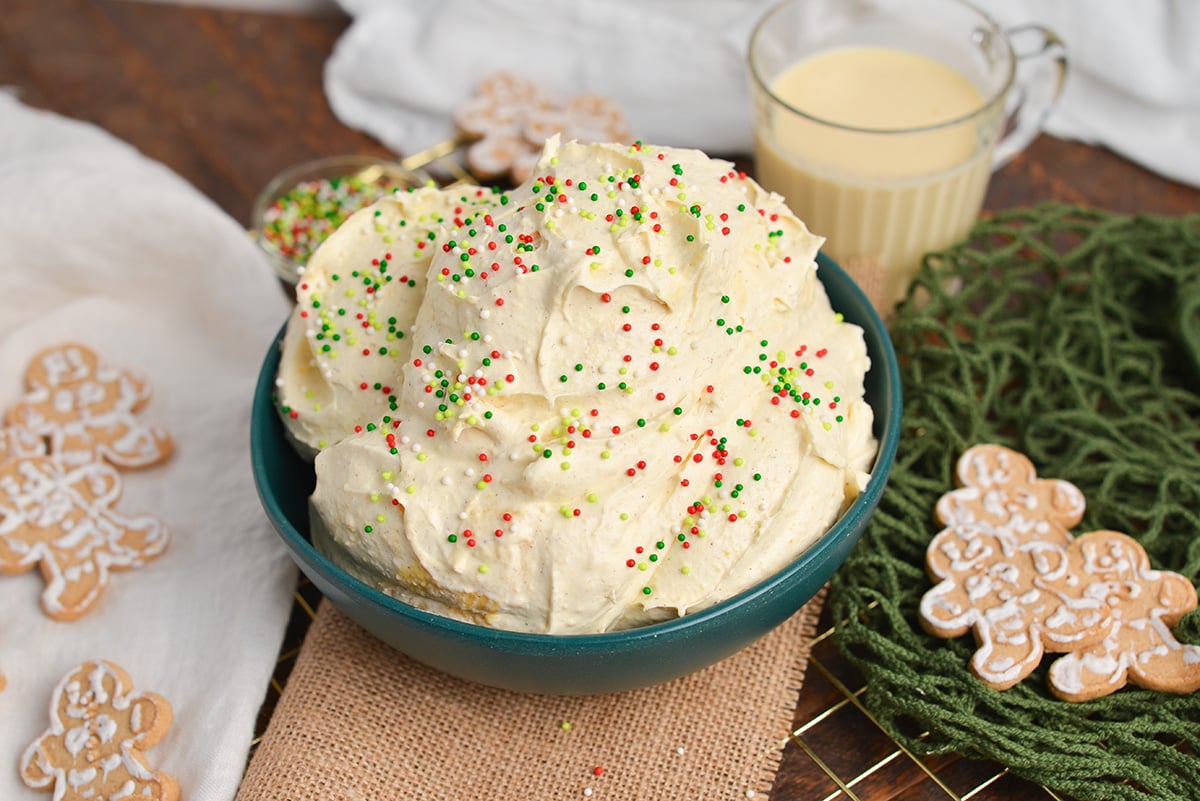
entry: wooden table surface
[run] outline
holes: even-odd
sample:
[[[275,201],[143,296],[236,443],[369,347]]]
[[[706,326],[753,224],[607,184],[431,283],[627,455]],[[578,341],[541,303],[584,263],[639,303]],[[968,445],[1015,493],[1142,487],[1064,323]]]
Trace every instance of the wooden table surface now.
[[[0,87],[11,87],[25,103],[97,124],[180,173],[238,221],[247,222],[256,193],[281,168],[310,158],[343,153],[390,155],[378,142],[339,123],[327,105],[322,88],[323,64],[348,21],[343,15],[267,15],[118,0],[6,0],[0,18]],[[827,639],[819,642],[795,718],[799,733],[787,746],[772,799],[790,801],[839,797],[838,779],[847,784],[861,773],[870,774],[843,791],[866,801],[984,797],[995,799],[1051,798],[1045,791],[1004,776],[983,788],[997,773],[997,767],[950,759],[924,760],[925,768],[899,754],[850,701],[859,685]],[[1103,149],[1043,137],[993,177],[986,207],[995,211],[1054,198],[1118,211],[1178,214],[1200,211],[1200,190],[1160,178]]]

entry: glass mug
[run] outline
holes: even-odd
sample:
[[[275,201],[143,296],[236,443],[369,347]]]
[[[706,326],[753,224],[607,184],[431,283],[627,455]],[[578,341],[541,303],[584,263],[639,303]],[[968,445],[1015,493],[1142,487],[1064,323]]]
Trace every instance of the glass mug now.
[[[941,249],[965,237],[980,212],[990,174],[1022,150],[1034,138],[1059,95],[1066,72],[1065,46],[1053,32],[1037,24],[1006,30],[979,10],[961,0],[786,0],[768,11],[752,32],[748,53],[754,108],[756,178],[766,188],[779,193],[814,233],[827,237],[824,249],[888,309],[903,298],[926,253]]]

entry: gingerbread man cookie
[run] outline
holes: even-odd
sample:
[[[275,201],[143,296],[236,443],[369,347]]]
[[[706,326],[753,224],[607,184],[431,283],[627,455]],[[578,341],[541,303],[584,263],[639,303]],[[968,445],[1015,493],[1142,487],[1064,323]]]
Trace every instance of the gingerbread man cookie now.
[[[1006,689],[1025,679],[1038,665],[1045,652],[1070,652],[1100,643],[1114,628],[1109,609],[1102,599],[1070,596],[1068,585],[1072,560],[1068,548],[1056,541],[1030,540],[1003,526],[993,528],[960,524],[941,531],[927,550],[927,570],[939,583],[923,596],[920,606],[922,624],[929,633],[942,638],[955,638],[972,630],[978,647],[971,660],[971,669],[981,680],[996,689]]]
[[[499,72],[488,76],[480,82],[475,95],[455,110],[454,121],[460,133],[471,141],[466,154],[468,168],[480,180],[493,180],[509,174],[518,183],[531,173],[540,150],[524,137],[524,128],[528,115],[552,110],[553,106],[531,82],[507,72]]]
[[[27,395],[8,412],[7,423],[47,439],[50,452],[68,466],[77,466],[101,457],[118,468],[142,468],[162,462],[170,453],[172,445],[169,435],[157,427],[147,425],[135,415],[149,399],[149,386],[133,373],[103,365],[93,351],[83,345],[69,344],[51,348],[35,356],[26,373]]]
[[[1067,543],[1071,540],[1069,529],[1081,520],[1086,506],[1083,494],[1071,483],[1055,479],[1039,479],[1032,463],[1025,455],[1002,446],[986,444],[969,448],[957,461],[956,472],[960,488],[943,495],[934,508],[937,519],[942,526],[975,525],[988,528],[1001,527],[1023,539],[1035,538]]]
[[[1051,665],[1048,678],[1052,693],[1067,701],[1084,701],[1110,694],[1129,682],[1144,688],[1175,693],[1189,693],[1200,689],[1200,646],[1178,643],[1170,629],[1183,615],[1197,607],[1197,590],[1184,576],[1171,572],[1152,569],[1143,546],[1126,535],[1115,531],[1095,531],[1080,536],[1075,542],[1072,575],[1079,580],[1082,596],[1098,600],[1109,607],[1114,624],[1107,636],[1096,646],[1060,658]]]
[[[935,514],[944,527],[927,549],[927,571],[938,584],[923,596],[920,606],[922,625],[933,635],[950,639],[972,631],[978,645],[970,669],[992,688],[1007,689],[1026,677],[1039,663],[1044,652],[1066,653],[1051,666],[1048,677],[1052,693],[1065,700],[1082,701],[1110,694],[1129,681],[1145,688],[1181,693],[1200,689],[1200,647],[1178,643],[1169,628],[1197,605],[1197,593],[1191,582],[1178,574],[1151,569],[1145,550],[1133,539],[1119,532],[1097,531],[1073,538],[1067,528],[1081,521],[1085,503],[1081,491],[1066,481],[1037,479],[1032,463],[1024,456],[996,445],[971,447],[960,459],[956,469],[961,487],[941,497]]]
[[[62,679],[54,690],[50,708],[51,724],[44,734],[28,746],[20,761],[20,776],[29,788],[54,792],[54,801],[86,801],[128,799],[151,801],[176,801],[181,793],[176,778],[153,769],[142,752],[163,740],[172,723],[172,710],[165,698],[151,692],[136,692],[127,671],[112,662],[96,660],[85,662]]]
[[[625,142],[630,135],[620,108],[609,98],[592,94],[579,95],[560,105],[545,97],[533,83],[507,72],[497,72],[482,80],[476,93],[454,112],[454,121],[461,134],[473,141],[466,153],[468,168],[480,179],[490,180],[509,175],[517,183],[523,182],[532,174],[546,139],[556,134],[582,142]]]
[[[125,517],[111,508],[120,494],[120,476],[109,464],[94,462],[68,468],[53,457],[33,456],[13,459],[0,463],[0,573],[17,574],[39,565],[46,584],[40,600],[46,615],[64,621],[76,619],[93,607],[108,584],[110,572],[137,568],[164,552],[170,536],[161,522],[149,516]]]

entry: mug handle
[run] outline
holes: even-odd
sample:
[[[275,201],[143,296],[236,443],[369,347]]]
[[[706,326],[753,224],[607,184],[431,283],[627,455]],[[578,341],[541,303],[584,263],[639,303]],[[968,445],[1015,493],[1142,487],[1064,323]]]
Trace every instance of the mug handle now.
[[[998,142],[993,153],[992,169],[997,170],[1026,148],[1041,131],[1045,121],[1061,94],[1067,73],[1068,65],[1065,43],[1050,29],[1035,23],[1007,29],[1017,62],[1014,84],[1007,100],[1005,114],[1006,121],[1005,132]]]

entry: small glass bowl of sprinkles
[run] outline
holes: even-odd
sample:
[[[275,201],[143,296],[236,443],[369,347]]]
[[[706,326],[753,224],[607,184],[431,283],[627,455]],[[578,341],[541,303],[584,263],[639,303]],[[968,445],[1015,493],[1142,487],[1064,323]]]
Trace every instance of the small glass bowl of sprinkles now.
[[[342,155],[300,163],[283,170],[270,181],[259,195],[252,211],[251,232],[281,279],[288,284],[295,284],[315,249],[351,214],[398,189],[429,184],[432,179],[424,173],[407,169],[397,162],[370,156]]]

